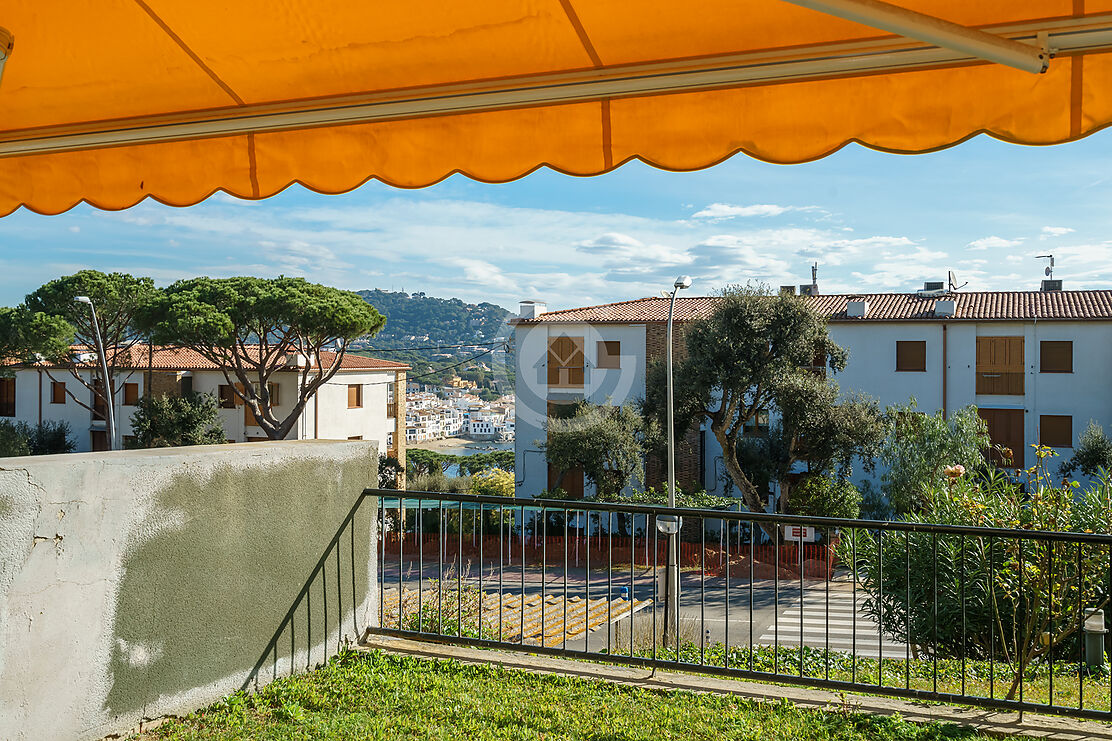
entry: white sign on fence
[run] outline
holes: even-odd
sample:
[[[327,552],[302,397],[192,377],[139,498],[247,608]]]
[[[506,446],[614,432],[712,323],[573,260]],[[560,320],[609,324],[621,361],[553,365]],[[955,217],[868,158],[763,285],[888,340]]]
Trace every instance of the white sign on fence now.
[[[806,526],[784,525],[784,538],[786,541],[805,542],[815,542],[816,538],[816,528]]]

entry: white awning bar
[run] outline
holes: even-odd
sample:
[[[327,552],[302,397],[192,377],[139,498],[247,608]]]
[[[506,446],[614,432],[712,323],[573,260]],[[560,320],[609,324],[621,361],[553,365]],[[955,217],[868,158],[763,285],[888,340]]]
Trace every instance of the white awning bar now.
[[[1048,67],[1050,55],[1047,49],[999,36],[878,0],[786,0],[787,2],[875,28],[1032,73],[1044,73]]]
[[[787,52],[760,51],[680,62],[670,61],[536,75],[509,80],[481,81],[313,100],[296,104],[265,104],[110,121],[101,121],[0,133],[0,158],[23,155],[270,132],[591,101],[841,77],[983,63],[980,56],[899,38],[816,45]],[[1020,44],[1034,41],[1045,34],[1051,49],[1061,55],[1112,50],[1112,14],[1084,18],[1002,26],[988,30]]]

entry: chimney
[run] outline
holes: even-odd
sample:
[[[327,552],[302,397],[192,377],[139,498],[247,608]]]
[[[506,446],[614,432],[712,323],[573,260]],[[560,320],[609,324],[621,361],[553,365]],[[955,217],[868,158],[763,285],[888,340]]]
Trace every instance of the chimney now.
[[[853,297],[848,301],[846,314],[848,318],[863,318],[867,316],[868,310],[868,301],[862,297]]]
[[[519,318],[524,319],[535,319],[546,312],[546,303],[532,300],[525,300],[520,302],[519,314]]]

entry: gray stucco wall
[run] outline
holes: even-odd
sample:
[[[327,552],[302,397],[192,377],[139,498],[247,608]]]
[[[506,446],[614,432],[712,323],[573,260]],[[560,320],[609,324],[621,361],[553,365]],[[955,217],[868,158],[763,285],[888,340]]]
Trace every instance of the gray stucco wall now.
[[[0,739],[96,739],[132,728],[143,719],[188,712],[234,691],[317,665],[377,621],[374,499],[359,500],[363,488],[377,481],[377,443],[300,441],[0,459]]]

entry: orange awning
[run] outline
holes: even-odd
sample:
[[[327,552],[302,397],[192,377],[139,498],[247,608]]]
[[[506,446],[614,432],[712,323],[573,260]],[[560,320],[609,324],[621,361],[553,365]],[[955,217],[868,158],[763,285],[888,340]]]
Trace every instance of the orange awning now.
[[[99,0],[94,3],[36,0],[0,5],[0,24],[15,40],[0,80],[0,216],[22,205],[41,213],[59,213],[84,200],[100,208],[121,210],[148,196],[179,207],[199,202],[220,188],[242,198],[267,198],[295,182],[324,193],[345,192],[372,178],[407,189],[430,185],[457,171],[486,182],[512,181],[543,165],[574,175],[597,175],[635,158],[672,171],[704,168],[739,152],[770,162],[793,163],[820,158],[853,141],[885,151],[912,153],[947,147],[979,133],[1022,144],[1052,144],[1077,139],[1112,123],[1112,0],[905,0],[901,5],[955,23],[1057,51],[1042,75],[913,40],[782,0],[474,0],[470,2],[313,0]]]

